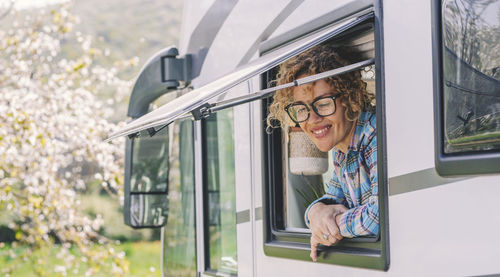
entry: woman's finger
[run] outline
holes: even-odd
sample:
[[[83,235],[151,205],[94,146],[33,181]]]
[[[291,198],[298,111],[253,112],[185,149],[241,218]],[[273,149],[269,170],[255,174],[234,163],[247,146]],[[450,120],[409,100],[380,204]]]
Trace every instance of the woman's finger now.
[[[331,236],[329,231],[325,224],[323,222],[322,227],[324,228],[317,228],[311,229],[312,237],[314,237],[316,242],[319,243],[326,245],[330,245],[329,240],[330,236]],[[327,235],[328,235],[328,237],[324,236]]]
[[[335,235],[334,236],[331,232],[330,235],[328,237],[328,242],[329,242],[328,246],[332,245],[338,242],[339,238],[338,237],[338,233]]]
[[[318,244],[319,244],[316,240],[315,236],[311,236],[311,240],[310,241],[311,245],[311,249],[310,256],[315,263],[317,260],[317,252]]]
[[[325,228],[326,230],[319,233],[313,233],[312,236],[314,236],[316,242],[326,246],[330,246],[338,242],[338,239],[330,233],[326,227]]]
[[[338,241],[337,240],[329,231],[325,231],[319,236],[319,240],[317,236],[317,240],[322,244],[326,246],[329,246],[334,244]]]
[[[337,241],[342,239],[343,238],[338,227],[336,222],[334,220],[329,222],[326,225],[327,228],[329,233],[330,233],[332,238],[333,238]]]

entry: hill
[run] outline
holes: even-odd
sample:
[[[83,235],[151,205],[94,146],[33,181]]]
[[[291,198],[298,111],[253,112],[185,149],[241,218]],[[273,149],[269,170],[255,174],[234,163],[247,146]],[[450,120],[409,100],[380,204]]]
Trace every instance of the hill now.
[[[72,12],[80,18],[80,23],[75,26],[76,30],[90,35],[96,39],[95,44],[100,48],[108,48],[111,54],[108,58],[108,62],[113,61],[127,59],[137,56],[140,60],[140,66],[153,54],[164,47],[178,43],[182,14],[182,0],[171,0],[167,1],[157,0],[76,0],[71,7]]]
[[[92,37],[94,46],[102,50],[109,50],[109,56],[100,56],[95,61],[108,68],[118,61],[128,60],[137,57],[138,61],[136,66],[119,75],[124,79],[134,79],[137,75],[145,62],[156,52],[171,45],[178,45],[181,24],[183,0],[171,0],[167,1],[159,0],[76,0],[71,4],[70,9],[81,21],[75,25],[75,31],[79,31]],[[126,116],[126,110],[128,106],[128,98],[124,102],[115,104],[116,113],[109,119],[115,122],[124,120]],[[64,56],[72,57],[76,46],[71,44],[62,45]],[[111,92],[103,92],[101,98],[109,98]]]

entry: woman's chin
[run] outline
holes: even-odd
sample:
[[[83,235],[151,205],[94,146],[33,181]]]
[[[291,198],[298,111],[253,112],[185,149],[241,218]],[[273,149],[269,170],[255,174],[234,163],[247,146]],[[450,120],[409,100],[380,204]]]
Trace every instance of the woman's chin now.
[[[324,137],[319,138],[313,134],[309,133],[308,134],[309,138],[310,138],[319,150],[323,152],[328,152],[333,147],[330,142],[330,141],[327,136],[322,136]]]
[[[315,143],[318,149],[323,152],[327,152],[331,150],[333,148],[330,144],[324,143],[320,142],[322,141],[315,141]]]

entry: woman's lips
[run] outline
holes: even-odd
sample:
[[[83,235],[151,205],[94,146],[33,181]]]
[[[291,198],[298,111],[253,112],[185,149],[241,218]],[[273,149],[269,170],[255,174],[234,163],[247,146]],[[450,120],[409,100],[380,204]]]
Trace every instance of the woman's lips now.
[[[322,138],[322,137],[326,136],[332,126],[330,125],[326,125],[328,126],[324,126],[317,128],[319,127],[313,128],[309,131],[314,135],[314,137],[318,138]]]

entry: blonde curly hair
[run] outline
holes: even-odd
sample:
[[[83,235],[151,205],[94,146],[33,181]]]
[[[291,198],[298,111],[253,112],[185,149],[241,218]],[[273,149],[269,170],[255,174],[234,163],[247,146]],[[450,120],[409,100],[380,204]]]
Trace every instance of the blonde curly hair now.
[[[354,58],[353,53],[336,48],[328,44],[323,44],[314,47],[288,60],[280,65],[276,80],[272,81],[272,85],[281,85],[287,83],[292,82],[300,77],[312,75],[348,65],[353,63],[350,60]],[[362,111],[374,111],[375,104],[374,101],[375,96],[366,90],[367,84],[361,78],[361,74],[358,70],[324,79],[329,85],[339,91],[344,92],[339,98],[345,108],[345,115],[348,120],[354,121]],[[294,87],[290,87],[276,92],[272,103],[269,107],[269,113],[267,117],[267,122],[268,128],[276,128],[280,127],[284,128],[295,125],[287,115],[285,108],[288,104],[293,102],[293,96],[292,92]],[[279,124],[272,124],[275,122]]]

